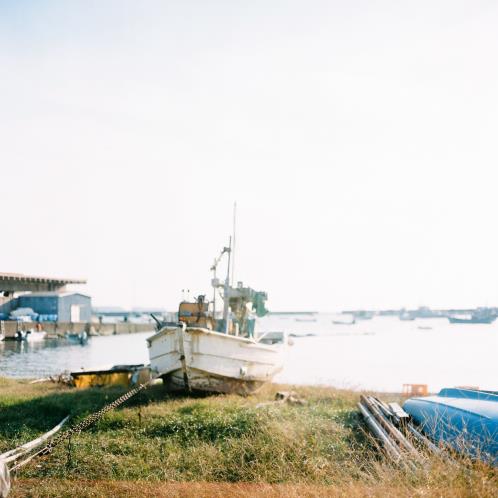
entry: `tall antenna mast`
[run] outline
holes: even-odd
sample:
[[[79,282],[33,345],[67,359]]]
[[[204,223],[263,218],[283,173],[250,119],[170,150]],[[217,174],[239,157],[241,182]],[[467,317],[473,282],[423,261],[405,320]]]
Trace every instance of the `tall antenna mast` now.
[[[231,286],[235,285],[234,284],[235,259],[236,237],[236,214],[237,204],[238,203],[234,202],[233,211],[233,230],[232,243],[232,247],[231,251],[232,255],[231,261],[232,259],[231,278]]]
[[[224,285],[224,290],[223,299],[224,303],[223,312],[223,319],[225,326],[225,333],[228,334],[229,330],[228,313],[229,315],[229,304],[230,270],[231,257],[232,245],[232,236],[229,240],[228,256],[227,269],[227,273]]]

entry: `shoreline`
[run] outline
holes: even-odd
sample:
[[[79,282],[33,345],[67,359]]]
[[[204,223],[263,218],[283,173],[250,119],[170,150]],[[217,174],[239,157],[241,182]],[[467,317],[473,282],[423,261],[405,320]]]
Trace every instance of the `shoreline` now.
[[[276,376],[274,381],[291,384],[334,386],[338,388],[359,391],[365,390],[389,393],[402,391],[404,383],[427,384],[430,392],[436,392],[445,387],[469,385],[488,390],[496,389],[493,352],[496,339],[496,326],[473,325],[438,325],[431,331],[419,330],[414,322],[404,322],[381,317],[346,328],[328,325],[327,318],[315,324],[317,335],[313,337],[295,338],[293,346],[289,347],[284,371]],[[91,337],[84,346],[72,344],[68,341],[43,341],[23,344],[16,342],[0,342],[0,376],[15,373],[16,378],[37,378],[58,374],[65,370],[94,369],[117,364],[147,363],[149,360],[144,338],[150,333]],[[283,329],[291,331],[290,325],[279,319],[274,320],[270,318],[264,329]],[[327,334],[327,327],[335,327],[338,332],[333,335]],[[448,354],[448,344],[452,344],[453,354]],[[307,331],[307,327],[296,324],[297,328]],[[467,368],[461,368],[463,357]],[[446,368],[439,368],[443,362]],[[375,335],[362,335],[367,332]]]

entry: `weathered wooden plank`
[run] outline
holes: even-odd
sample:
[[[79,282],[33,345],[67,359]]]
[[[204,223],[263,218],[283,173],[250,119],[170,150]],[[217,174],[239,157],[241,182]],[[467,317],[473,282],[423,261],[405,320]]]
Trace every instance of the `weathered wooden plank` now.
[[[388,404],[389,407],[396,416],[401,419],[405,418],[409,418],[409,414],[405,411],[403,409],[398,403],[393,402]]]

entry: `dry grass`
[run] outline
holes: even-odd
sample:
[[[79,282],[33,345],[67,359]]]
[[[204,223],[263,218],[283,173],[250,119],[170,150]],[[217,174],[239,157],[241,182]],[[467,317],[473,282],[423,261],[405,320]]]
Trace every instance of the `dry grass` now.
[[[477,490],[472,491],[467,488],[429,487],[424,486],[405,488],[398,486],[388,486],[381,483],[374,485],[367,485],[360,483],[353,483],[345,485],[331,485],[327,486],[296,484],[226,483],[193,482],[185,483],[172,482],[164,483],[156,483],[131,481],[47,480],[27,479],[16,480],[16,486],[11,496],[13,498],[37,497],[70,498],[75,496],[87,498],[103,498],[111,496],[117,498],[192,498],[225,498],[229,497],[248,498],[258,497],[263,498],[358,498],[362,497],[377,498],[397,497],[404,498],[420,497],[429,498],[466,498],[470,496],[493,496],[486,490],[483,495]]]
[[[329,388],[295,387],[297,394],[308,401],[305,405],[278,404],[255,408],[258,403],[271,400],[280,386],[269,386],[254,397],[216,396],[192,398],[166,395],[161,386],[154,386],[122,408],[110,413],[90,430],[74,438],[69,449],[67,445],[59,447],[50,455],[39,459],[22,470],[14,484],[13,496],[207,496],[378,496],[497,496],[497,472],[487,466],[466,462],[454,466],[434,457],[423,467],[409,472],[386,462],[363,431],[362,421],[356,410],[357,393]],[[0,379],[0,452],[47,431],[69,412],[77,420],[121,394],[119,389],[78,391],[50,384],[36,385]]]

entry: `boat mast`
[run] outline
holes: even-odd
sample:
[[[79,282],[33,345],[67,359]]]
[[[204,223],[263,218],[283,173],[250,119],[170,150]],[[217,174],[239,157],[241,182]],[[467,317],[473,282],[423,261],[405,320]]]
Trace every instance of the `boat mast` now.
[[[224,303],[223,314],[223,318],[225,329],[225,333],[229,334],[228,333],[229,328],[228,319],[229,304],[230,270],[231,258],[232,242],[232,238],[230,235],[228,251],[228,258],[227,271],[224,288],[224,294],[223,299]]]
[[[215,325],[216,323],[216,284],[215,286],[216,278],[216,271],[217,261],[216,258],[212,267],[213,275],[212,283],[213,289],[213,318]]]
[[[229,311],[229,306],[230,286],[233,285],[234,280],[235,254],[232,259],[232,253],[235,249],[236,225],[236,202],[234,202],[233,215],[233,233],[229,240],[229,247],[224,247],[219,257],[215,260],[211,269],[213,272],[213,278],[212,282],[213,286],[213,316],[216,320],[216,288],[219,287],[216,275],[216,268],[224,253],[228,253],[227,271],[225,281],[223,286],[224,290],[223,295],[223,317],[222,317],[224,325],[225,333],[228,333],[229,329],[228,317]]]
[[[234,284],[235,260],[236,237],[236,216],[237,204],[238,203],[234,202],[233,211],[233,241],[232,254],[233,252],[232,258],[232,262],[231,283],[232,288]]]

